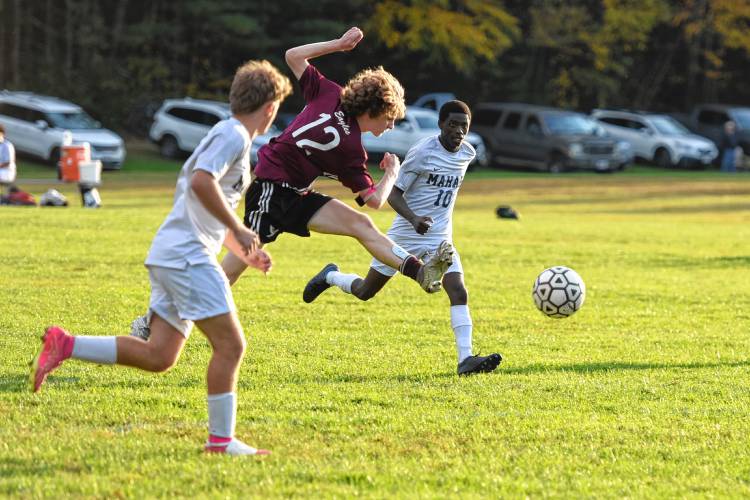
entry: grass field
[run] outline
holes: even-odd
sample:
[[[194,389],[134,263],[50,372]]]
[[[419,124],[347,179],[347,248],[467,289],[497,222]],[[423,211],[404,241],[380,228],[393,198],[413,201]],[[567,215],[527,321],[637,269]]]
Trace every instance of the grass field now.
[[[366,273],[370,257],[353,240],[317,235],[306,241],[287,235],[269,247],[276,261],[271,275],[247,274],[233,290],[250,346],[241,372],[238,436],[275,453],[263,459],[232,459],[199,453],[206,433],[205,372],[210,346],[195,330],[177,366],[164,375],[70,361],[51,375],[40,394],[27,392],[27,365],[45,325],[59,324],[78,334],[109,335],[127,332],[131,320],[145,310],[150,290],[142,263],[154,232],[171,206],[175,166],[165,163],[148,173],[149,157],[134,155],[127,171],[105,174],[101,210],[83,210],[73,189],[65,188],[74,205],[66,209],[4,208],[0,211],[0,416],[0,497],[260,497],[481,498],[560,497],[579,498],[750,497],[750,357],[750,176],[640,169],[621,175],[562,175],[480,172],[466,178],[455,212],[455,242],[464,264],[475,328],[475,347],[485,353],[497,350],[506,357],[499,371],[489,375],[458,379],[446,295],[428,296],[403,277],[394,279],[377,298],[363,304],[333,289],[309,306],[301,301],[302,286],[325,262],[334,261],[350,272]],[[575,317],[551,321],[533,308],[531,282],[543,268],[559,264],[571,266],[583,276],[589,290],[585,306]],[[522,213],[521,221],[497,220],[493,208],[508,203]],[[46,168],[23,165],[20,176],[52,177]],[[393,212],[370,212],[381,228],[387,228]],[[352,198],[327,180],[319,184],[321,191]],[[23,186],[38,195],[49,186]]]

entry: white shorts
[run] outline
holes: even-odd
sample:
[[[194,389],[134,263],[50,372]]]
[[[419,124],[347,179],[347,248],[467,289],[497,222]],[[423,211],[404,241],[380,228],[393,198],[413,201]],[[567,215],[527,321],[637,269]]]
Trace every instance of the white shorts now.
[[[159,266],[147,266],[151,284],[151,294],[149,308],[149,320],[151,314],[155,313],[175,328],[187,338],[193,328],[193,321],[205,319],[236,311],[228,279],[219,264],[215,262],[188,266],[184,269],[176,269]]]
[[[396,244],[411,254],[422,260],[428,252],[434,252],[442,240],[437,241],[423,242],[412,244],[402,244],[396,241]],[[386,276],[393,276],[399,271],[373,258],[372,262],[370,267],[380,273]],[[453,261],[451,266],[447,269],[446,274],[451,273],[459,273],[463,274],[463,270],[458,252],[454,248]]]
[[[0,183],[7,184],[11,184],[15,182],[16,176],[16,167],[6,167],[4,168],[0,168]]]

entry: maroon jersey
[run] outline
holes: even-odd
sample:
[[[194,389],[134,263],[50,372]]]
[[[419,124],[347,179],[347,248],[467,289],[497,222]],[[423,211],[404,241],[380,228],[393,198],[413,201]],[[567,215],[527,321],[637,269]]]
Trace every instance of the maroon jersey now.
[[[258,151],[258,162],[254,172],[258,178],[286,184],[298,190],[308,189],[314,180],[321,175],[336,179],[355,193],[374,186],[366,166],[367,155],[362,145],[361,134],[356,118],[345,114],[341,107],[341,86],[326,78],[313,66],[309,64],[299,81],[307,105],[283,132]]]

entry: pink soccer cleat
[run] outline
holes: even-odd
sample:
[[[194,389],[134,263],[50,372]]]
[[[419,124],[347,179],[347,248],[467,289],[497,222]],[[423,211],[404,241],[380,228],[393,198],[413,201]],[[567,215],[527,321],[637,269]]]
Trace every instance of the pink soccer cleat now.
[[[74,338],[63,329],[56,326],[51,326],[46,329],[42,339],[42,347],[33,360],[31,366],[30,380],[33,392],[38,392],[49,373],[59,366],[62,362],[71,356],[74,342]]]

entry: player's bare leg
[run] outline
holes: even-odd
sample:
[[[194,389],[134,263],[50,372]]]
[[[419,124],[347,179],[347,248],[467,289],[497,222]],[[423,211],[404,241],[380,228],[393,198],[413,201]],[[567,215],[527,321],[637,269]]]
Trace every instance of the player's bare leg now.
[[[454,333],[458,358],[458,364],[457,371],[459,375],[490,372],[496,369],[502,360],[502,356],[496,352],[486,356],[473,355],[472,348],[472,336],[473,326],[468,306],[468,292],[464,283],[463,273],[457,272],[445,273],[443,280],[443,286],[450,300],[451,324]]]
[[[213,348],[212,356],[208,366],[207,375],[209,426],[209,439],[205,448],[207,452],[222,453],[233,455],[261,455],[268,454],[268,450],[259,450],[249,446],[234,437],[236,420],[237,402],[236,390],[238,374],[247,343],[235,311],[210,318],[196,321],[196,325],[207,337]]]
[[[332,199],[318,210],[308,223],[308,229],[319,233],[349,236],[358,240],[376,259],[410,277],[419,283],[426,292],[433,293],[441,289],[440,279],[452,260],[452,247],[442,252],[437,252],[438,257],[429,264],[424,264],[398,246],[389,238],[378,230],[369,216],[353,209],[339,200]],[[443,265],[447,262],[448,266]]]
[[[153,372],[164,372],[173,366],[177,361],[187,339],[175,328],[155,313],[151,313],[150,334],[148,341],[130,336],[123,336],[117,337],[117,363]]]
[[[249,266],[238,257],[231,252],[227,252],[221,263],[221,265],[229,281],[230,285],[232,285],[239,279],[242,274]]]
[[[180,354],[185,342],[185,337],[158,316],[153,315],[151,324],[152,338],[148,341],[129,336],[73,336],[60,327],[50,327],[45,331],[42,347],[32,364],[31,380],[34,392],[38,391],[49,373],[58,367],[61,363],[70,358],[102,364],[118,364],[135,367],[152,372],[163,372],[173,366]]]

